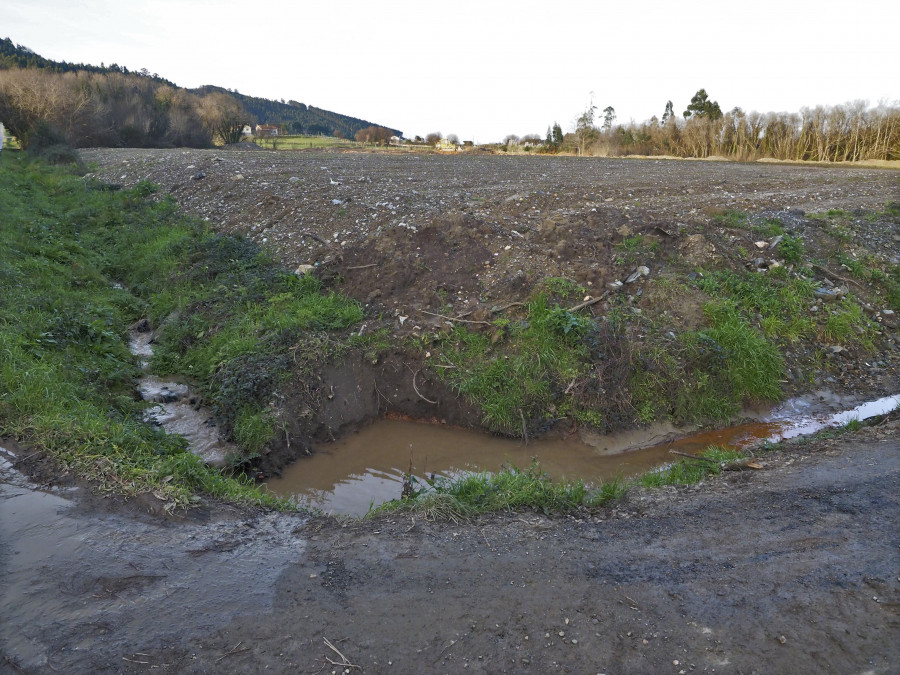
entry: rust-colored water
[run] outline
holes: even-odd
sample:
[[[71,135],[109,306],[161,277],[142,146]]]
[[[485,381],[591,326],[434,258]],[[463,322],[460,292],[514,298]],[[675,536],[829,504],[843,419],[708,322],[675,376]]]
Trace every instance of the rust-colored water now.
[[[790,401],[758,421],[721,430],[700,432],[678,440],[633,450],[626,449],[649,445],[661,432],[659,428],[624,435],[588,438],[590,445],[579,438],[542,439],[528,443],[440,425],[383,419],[338,442],[319,449],[312,457],[302,458],[286,469],[281,477],[268,481],[269,490],[279,495],[296,497],[308,504],[330,512],[357,515],[364,514],[370,507],[400,496],[403,474],[408,471],[417,476],[433,474],[447,476],[466,471],[496,471],[511,464],[525,469],[536,457],[544,471],[554,478],[580,479],[592,483],[638,474],[674,460],[671,449],[693,454],[713,444],[739,448],[766,440],[775,441],[817,431],[823,428],[888,412],[900,404],[899,395],[881,399],[838,414],[815,413],[815,406],[802,399]]]

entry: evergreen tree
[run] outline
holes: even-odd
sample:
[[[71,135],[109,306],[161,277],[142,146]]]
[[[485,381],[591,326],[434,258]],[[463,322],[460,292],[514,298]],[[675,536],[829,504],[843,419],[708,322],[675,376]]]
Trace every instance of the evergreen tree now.
[[[723,116],[721,109],[716,101],[710,101],[707,92],[702,87],[692,98],[683,115],[685,119],[692,117],[707,117],[713,120],[717,120]]]

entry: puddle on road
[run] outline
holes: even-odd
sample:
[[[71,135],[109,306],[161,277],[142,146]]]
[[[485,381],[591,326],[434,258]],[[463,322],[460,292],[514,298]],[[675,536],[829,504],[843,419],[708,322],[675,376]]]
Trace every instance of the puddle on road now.
[[[794,399],[758,417],[758,421],[721,430],[696,433],[682,439],[658,443],[659,435],[667,431],[664,427],[619,435],[545,439],[529,442],[495,437],[472,431],[414,422],[383,419],[335,443],[319,449],[313,456],[300,459],[285,469],[282,476],[268,481],[269,490],[279,495],[297,498],[303,503],[333,513],[364,515],[370,507],[399,497],[404,473],[408,471],[419,477],[427,475],[452,476],[467,471],[496,471],[511,464],[526,469],[534,456],[538,459],[542,470],[555,479],[580,479],[592,483],[635,475],[672,461],[671,448],[683,452],[696,452],[715,444],[740,448],[766,440],[775,442],[888,412],[900,405],[900,395],[883,398],[840,413],[826,413],[822,406],[838,402],[821,392],[815,399]]]

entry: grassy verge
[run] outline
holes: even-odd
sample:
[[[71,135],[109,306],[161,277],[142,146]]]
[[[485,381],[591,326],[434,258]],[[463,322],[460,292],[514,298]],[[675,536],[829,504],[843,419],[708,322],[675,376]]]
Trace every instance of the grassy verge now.
[[[4,153],[0,167],[0,285],[5,290],[0,309],[0,433],[45,450],[70,470],[97,482],[102,489],[128,494],[150,491],[173,504],[187,504],[196,492],[251,503],[287,507],[286,503],[257,490],[248,480],[211,469],[186,449],[182,438],[166,434],[142,421],[145,404],[134,399],[134,380],[140,373],[127,345],[127,327],[143,316],[155,322],[170,316],[154,360],[157,372],[190,372],[248,456],[266,442],[274,430],[267,398],[291,367],[287,358],[295,344],[328,343],[328,330],[355,322],[361,313],[355,303],[322,292],[315,281],[283,273],[255,247],[240,239],[214,237],[202,223],[180,216],[171,200],[149,201],[152,185],[116,193],[65,170],[31,162],[18,153]]]
[[[252,141],[264,148],[282,150],[297,150],[330,148],[361,147],[361,144],[352,140],[338,138],[331,136],[315,136],[298,135],[294,136],[282,136],[275,138],[256,137]]]
[[[487,512],[533,510],[547,514],[601,506],[621,497],[634,486],[652,487],[694,484],[709,476],[720,473],[727,463],[743,457],[743,453],[718,446],[712,446],[697,455],[703,460],[681,459],[628,481],[618,477],[597,486],[587,486],[581,481],[554,481],[542,471],[537,461],[525,470],[514,467],[495,473],[480,473],[468,474],[455,478],[436,478],[423,485],[411,477],[406,497],[386,503],[370,511],[369,517],[400,511],[411,512],[430,520],[446,520],[461,522]]]

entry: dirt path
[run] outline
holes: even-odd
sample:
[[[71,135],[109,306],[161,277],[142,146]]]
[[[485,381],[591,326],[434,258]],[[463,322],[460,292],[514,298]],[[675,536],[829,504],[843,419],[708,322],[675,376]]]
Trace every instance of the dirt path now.
[[[362,523],[202,508],[184,522],[141,514],[141,508],[92,497],[80,491],[40,492],[5,462],[0,487],[0,672],[185,672],[189,673],[300,672],[347,672],[325,638],[363,672],[609,673],[774,672],[888,673],[900,662],[900,527],[900,448],[895,429],[803,446],[765,457],[765,471],[727,474],[698,487],[632,493],[608,511],[554,519],[531,513],[496,516],[468,526],[399,519]]]

